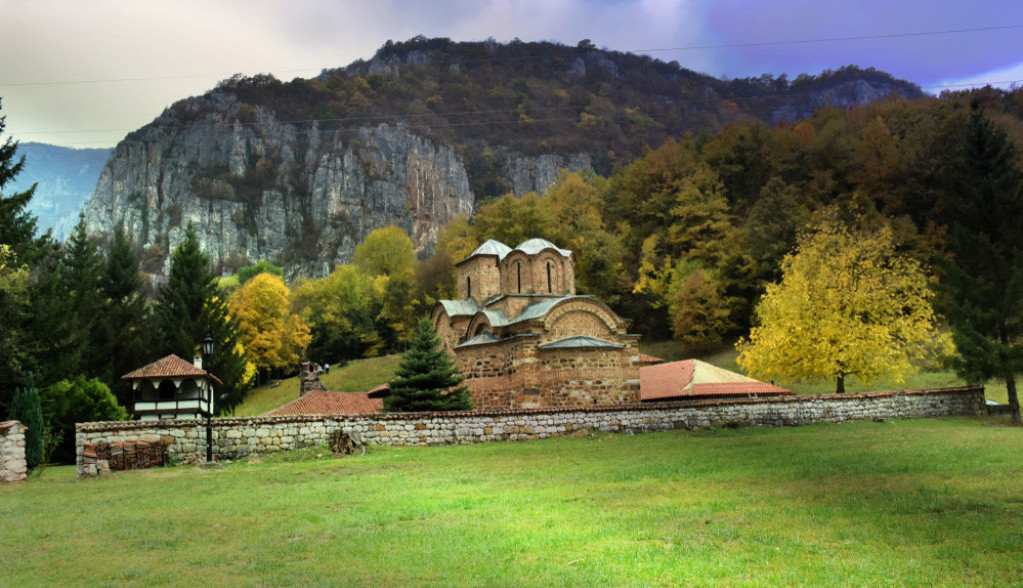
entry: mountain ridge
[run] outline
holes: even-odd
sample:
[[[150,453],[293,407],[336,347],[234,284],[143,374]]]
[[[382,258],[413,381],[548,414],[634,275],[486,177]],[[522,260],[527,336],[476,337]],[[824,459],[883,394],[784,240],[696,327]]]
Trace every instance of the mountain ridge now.
[[[292,268],[291,273],[319,276],[350,260],[354,247],[373,229],[395,223],[409,232],[422,255],[429,253],[443,224],[470,211],[477,201],[507,193],[545,192],[562,168],[605,174],[669,139],[719,130],[731,122],[756,118],[779,125],[825,106],[850,107],[899,95],[910,99],[924,96],[918,87],[881,72],[850,67],[816,76],[719,80],[644,56],[601,50],[582,42],[576,48],[552,43],[463,43],[418,37],[403,43],[388,42],[369,60],[323,71],[318,77],[284,82],[267,75],[229,78],[202,96],[179,100],[151,123],[129,134],[115,149],[85,210],[89,232],[108,235],[115,225],[124,223],[145,253],[147,271],[163,273],[187,223],[195,224],[205,247],[224,273],[262,258]]]

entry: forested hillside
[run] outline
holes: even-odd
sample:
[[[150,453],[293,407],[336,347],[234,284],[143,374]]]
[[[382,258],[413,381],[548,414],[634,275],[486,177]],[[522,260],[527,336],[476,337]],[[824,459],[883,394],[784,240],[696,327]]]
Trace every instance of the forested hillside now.
[[[723,81],[689,70],[674,61],[667,63],[645,56],[598,49],[586,39],[574,47],[553,43],[493,42],[457,43],[447,39],[417,37],[406,42],[386,43],[372,59],[322,73],[314,79],[285,82],[266,76],[227,79],[219,88],[235,92],[249,106],[240,112],[241,119],[254,114],[252,107],[272,108],[282,120],[319,121],[321,129],[345,131],[378,121],[403,121],[416,133],[437,143],[454,145],[464,159],[476,199],[501,195],[516,188],[502,175],[506,155],[516,153],[528,155],[585,153],[590,157],[594,171],[605,176],[616,166],[633,161],[645,148],[659,146],[667,140],[705,131],[716,132],[729,122],[757,119],[773,124],[798,121],[822,107],[864,105],[895,94],[911,99],[924,96],[918,87],[879,71],[852,66],[814,76],[803,74],[791,81],[784,75]]]
[[[920,97],[920,89],[880,72],[852,67],[789,81],[784,76],[722,81],[647,57],[597,49],[585,40],[574,47],[550,43],[455,43],[446,39],[416,38],[404,43],[388,43],[371,59],[324,72],[315,78],[281,81],[265,75],[229,78],[203,96],[180,100],[149,125],[128,135],[117,147],[101,176],[86,212],[88,231],[99,237],[122,224],[144,252],[146,272],[166,275],[170,253],[182,242],[187,223],[194,223],[206,250],[223,274],[263,258],[286,268],[287,275],[325,276],[337,264],[350,262],[354,249],[372,230],[395,224],[408,232],[421,256],[430,253],[442,226],[484,198],[548,190],[562,168],[606,175],[666,141],[720,131],[727,124],[761,119],[770,125],[788,124],[823,107],[853,107],[896,96]]]
[[[893,99],[852,109],[826,108],[797,123],[772,126],[757,120],[731,123],[718,133],[671,140],[604,178],[591,173],[564,174],[545,195],[509,196],[483,204],[468,222],[454,223],[440,239],[438,254],[457,260],[487,237],[514,243],[538,235],[576,252],[578,288],[610,301],[625,316],[634,319],[637,331],[655,338],[673,336],[693,347],[705,346],[747,331],[752,309],[768,283],[779,279],[781,259],[795,247],[799,233],[813,226],[816,213],[826,208],[836,208],[848,224],[866,227],[890,224],[901,249],[932,266],[941,255],[948,217],[944,203],[959,187],[968,119],[975,108],[1000,125],[1017,145],[1023,140],[1023,93],[983,90],[928,100]]]

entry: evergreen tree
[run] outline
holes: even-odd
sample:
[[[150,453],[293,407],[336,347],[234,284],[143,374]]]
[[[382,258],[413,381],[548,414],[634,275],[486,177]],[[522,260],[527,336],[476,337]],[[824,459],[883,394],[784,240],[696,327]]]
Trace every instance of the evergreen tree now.
[[[24,163],[24,157],[16,158],[17,144],[9,136],[0,146],[0,321],[4,325],[0,330],[0,407],[5,413],[12,400],[11,391],[24,383],[23,370],[27,357],[23,332],[27,314],[24,292],[28,275],[23,269],[26,259],[26,248],[35,238],[35,220],[25,209],[35,188],[16,194],[11,194],[3,188],[20,173]],[[0,135],[5,128],[5,116],[0,116]]]
[[[1004,131],[992,122],[976,107],[970,119],[962,146],[961,163],[946,194],[948,235],[945,242],[949,256],[944,260],[941,284],[941,307],[952,328],[958,356],[954,363],[957,372],[969,382],[980,383],[996,377],[1005,381],[1014,424],[1022,424],[1015,379],[1023,367],[1023,223],[1023,173],[1019,166],[1018,153]]]
[[[390,395],[384,399],[385,411],[420,411],[465,410],[472,409],[472,399],[465,386],[458,386],[465,379],[458,375],[457,366],[440,344],[429,319],[421,319],[413,336],[409,349],[404,355],[396,373],[397,379],[389,383]]]
[[[63,331],[64,369],[57,375],[60,379],[73,377],[83,373],[94,374],[98,358],[92,345],[94,332],[99,320],[103,303],[100,285],[103,267],[103,259],[96,245],[88,238],[85,228],[84,213],[66,243],[57,274],[57,293],[62,305],[66,306],[68,312],[62,315],[56,327]]]
[[[209,370],[224,383],[216,390],[215,410],[222,414],[230,411],[241,402],[250,384],[246,376],[246,359],[244,349],[241,344],[238,320],[230,315],[225,300],[218,296],[215,274],[211,271],[208,257],[201,251],[194,228],[189,224],[185,239],[174,252],[167,284],[160,288],[159,301],[155,311],[155,331],[160,339],[157,347],[163,355],[172,353],[189,360],[196,354],[199,342],[209,333],[215,344]]]
[[[0,145],[0,243],[9,245],[17,257],[25,264],[34,260],[37,243],[36,234],[36,220],[28,210],[27,206],[35,191],[35,185],[21,193],[9,194],[4,191],[4,187],[20,173],[24,165],[24,157],[17,157],[18,143],[9,137]],[[0,136],[5,128],[5,116],[0,116]]]
[[[29,469],[34,469],[42,462],[43,454],[43,440],[44,426],[39,395],[31,375],[29,374],[27,386],[16,388],[12,402],[9,416],[10,420],[20,421],[27,429],[25,433],[25,458]]]
[[[119,377],[142,365],[145,359],[149,331],[146,327],[147,312],[145,301],[140,292],[139,263],[124,232],[123,227],[119,226],[115,228],[110,250],[100,281],[100,288],[103,298],[102,319],[97,321],[92,346],[95,353],[95,376],[108,383],[119,403],[128,408],[132,407],[131,385]]]
[[[18,261],[8,245],[0,243],[0,325],[4,325],[0,330],[0,414],[7,414],[14,389],[22,384],[21,375],[23,366],[27,359],[22,334],[29,307],[27,292],[28,271]]]

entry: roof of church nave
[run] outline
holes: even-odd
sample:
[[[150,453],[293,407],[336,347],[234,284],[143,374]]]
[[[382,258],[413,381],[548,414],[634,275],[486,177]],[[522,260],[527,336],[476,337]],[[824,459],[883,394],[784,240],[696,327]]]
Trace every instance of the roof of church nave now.
[[[531,320],[542,319],[557,305],[568,300],[585,300],[598,303],[619,318],[617,314],[599,299],[591,295],[523,295],[514,294],[510,295],[498,295],[487,301],[485,307],[480,307],[472,300],[441,300],[437,301],[449,317],[460,316],[474,316],[479,313],[486,316],[492,327],[502,327]],[[535,297],[541,300],[528,306],[518,315],[510,319],[505,312],[499,309],[491,310],[486,307],[507,296],[524,297]]]
[[[535,255],[546,249],[551,249],[563,257],[571,257],[572,252],[558,247],[548,240],[540,238],[531,238],[518,245],[514,250],[503,243],[494,239],[489,239],[482,244],[467,257],[458,263],[462,263],[477,256],[484,255],[496,256],[500,260],[502,260],[514,251],[520,251],[528,255]]]

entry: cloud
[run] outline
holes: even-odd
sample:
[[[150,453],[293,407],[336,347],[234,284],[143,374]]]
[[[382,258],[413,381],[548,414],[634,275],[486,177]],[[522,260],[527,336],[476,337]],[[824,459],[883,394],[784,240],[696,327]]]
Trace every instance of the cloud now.
[[[1007,89],[1023,86],[1023,62],[1011,66],[997,69],[966,77],[945,79],[931,87],[925,88],[928,92],[936,94],[947,88],[951,90],[960,90],[972,87],[983,87],[989,85],[996,88]]]

